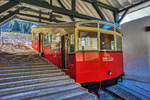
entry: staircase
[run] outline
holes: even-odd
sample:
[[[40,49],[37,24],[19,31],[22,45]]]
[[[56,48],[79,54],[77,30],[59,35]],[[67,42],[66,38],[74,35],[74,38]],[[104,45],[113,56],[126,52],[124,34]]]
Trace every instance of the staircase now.
[[[7,44],[9,45],[3,45],[3,46],[0,50],[0,100],[51,100],[95,100],[95,96],[90,95],[86,90],[87,89],[80,88],[80,85],[75,83],[72,79],[69,79],[69,76],[65,75],[66,74],[59,69],[55,65],[40,57],[31,49],[27,47],[22,47],[16,48],[15,46],[11,45]]]
[[[88,94],[86,90],[82,88],[80,88],[79,84],[75,84],[72,79],[68,79],[70,78],[63,72],[54,65],[51,63],[43,63],[37,64],[33,63],[33,64],[23,64],[17,65],[19,64],[5,65],[0,65],[0,100],[45,100],[95,100],[95,96]]]

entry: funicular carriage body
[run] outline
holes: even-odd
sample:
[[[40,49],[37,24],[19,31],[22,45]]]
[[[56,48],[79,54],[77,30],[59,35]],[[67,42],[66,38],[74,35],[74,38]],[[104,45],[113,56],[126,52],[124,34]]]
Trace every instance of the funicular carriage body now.
[[[123,68],[123,63],[122,42],[122,34],[118,28],[114,25],[111,25],[104,22],[94,21],[85,21],[83,22],[78,22],[62,23],[39,26],[32,29],[33,36],[32,47],[40,53],[44,55],[43,56],[56,65],[68,74],[73,78],[74,78],[77,83],[81,83],[106,82],[111,82],[113,79],[118,80],[120,76],[124,75]]]

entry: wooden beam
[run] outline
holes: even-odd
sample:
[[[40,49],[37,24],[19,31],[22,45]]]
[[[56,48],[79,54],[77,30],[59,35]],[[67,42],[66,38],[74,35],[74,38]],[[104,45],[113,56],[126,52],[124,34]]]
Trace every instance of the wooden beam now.
[[[97,18],[82,14],[77,12],[73,12],[72,10],[68,10],[63,8],[52,5],[52,6],[48,4],[48,3],[44,1],[38,0],[34,1],[36,0],[19,0],[20,2],[28,4],[34,6],[43,8],[48,9],[52,9],[53,11],[54,12],[65,15],[69,16],[73,16],[81,19],[94,20],[102,20],[98,18]]]
[[[22,13],[18,13],[18,15],[29,17],[35,18],[48,21],[49,21],[50,23],[50,19],[48,18],[37,16],[26,14]],[[55,19],[52,19],[51,21],[58,22],[65,22],[60,20]],[[39,21],[40,23],[40,20]]]
[[[61,1],[62,0],[57,0],[60,6],[64,9],[66,9],[66,8]],[[72,21],[75,21],[73,17],[74,16],[69,16]]]
[[[100,7],[107,9],[114,12],[114,11],[117,12],[118,10],[118,9],[114,7],[101,2],[97,1],[96,2],[96,4]],[[92,4],[94,2],[96,1],[91,0],[81,0]]]
[[[92,4],[98,14],[102,20],[106,20],[105,16],[103,14],[96,3],[98,1],[94,0],[93,0],[94,2]]]
[[[8,21],[9,20],[10,20],[18,13],[20,9],[18,7],[18,9],[12,12],[11,12],[7,15],[1,18],[0,19],[0,25],[1,25]]]
[[[5,4],[0,6],[0,13],[2,13],[15,6],[19,4],[19,2],[15,0],[10,0],[9,2]]]

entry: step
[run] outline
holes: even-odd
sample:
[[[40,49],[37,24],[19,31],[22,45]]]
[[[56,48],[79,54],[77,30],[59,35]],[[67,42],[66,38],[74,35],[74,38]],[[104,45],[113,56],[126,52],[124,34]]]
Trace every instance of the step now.
[[[109,93],[105,91],[101,90],[99,92],[100,96],[99,99],[102,100],[116,100],[117,98]],[[119,100],[120,100],[120,99],[119,98]]]
[[[0,89],[0,96],[14,94],[22,92],[30,91],[35,90],[47,88],[54,87],[67,84],[71,84],[72,83],[73,85],[73,80],[59,80],[57,81],[53,81],[41,83],[28,85],[12,87],[8,88]]]
[[[57,70],[52,70],[40,71],[26,72],[22,72],[12,73],[4,74],[0,74],[0,78],[14,77],[17,76],[25,76],[32,75],[45,74],[52,73],[56,73],[62,71],[59,69]]]
[[[125,100],[127,99],[128,100],[139,100],[141,99],[132,94],[119,87],[118,85],[113,85],[115,86],[108,87],[107,90],[111,91],[111,92],[116,94]]]
[[[53,65],[35,65],[31,66],[8,66],[10,67],[4,66],[6,67],[1,66],[0,69],[0,70],[4,70],[17,69],[22,69],[35,68],[43,68],[52,67],[56,67],[57,69],[57,66]]]
[[[60,73],[53,73],[51,74],[50,72],[49,76],[47,75],[42,75],[41,73],[41,76],[36,76],[32,75],[35,77],[30,77],[26,76],[28,77],[24,76],[16,78],[12,79],[14,78],[10,79],[12,78],[4,79],[0,79],[0,83],[12,82],[17,81],[26,80],[30,80],[43,78],[47,78],[50,77],[48,78],[52,77],[56,77],[57,75],[57,77],[64,76],[64,75],[63,71],[62,73],[58,74]]]
[[[53,63],[30,63],[26,64],[28,63],[24,64],[23,63],[21,64],[1,64],[0,67],[5,67],[18,66],[26,66],[39,65],[44,65],[51,64]]]
[[[9,82],[13,81],[26,80],[33,79],[44,78],[49,77],[62,76],[64,75],[64,72],[60,72],[56,73],[52,73],[44,74],[35,75],[21,76],[12,77],[4,78],[0,78],[0,83]]]
[[[33,100],[63,100],[63,99],[72,97],[77,96],[84,94],[86,94],[86,91],[80,88],[74,88],[76,89],[72,89],[59,92],[46,95],[41,97],[40,95],[40,97],[38,96],[30,99]],[[80,100],[79,98],[78,100]]]
[[[35,84],[45,82],[55,81],[59,80],[63,80],[68,79],[67,76],[55,76],[57,77],[52,77],[44,78],[36,79],[24,80],[12,82],[2,83],[0,83],[0,89],[8,88],[11,87],[15,87],[27,85]]]
[[[65,98],[62,100],[98,100],[96,96],[85,93],[86,94],[80,94],[82,95],[74,96],[69,98]],[[59,99],[58,98],[58,100],[59,100]]]
[[[40,68],[26,69],[21,69],[7,70],[0,70],[0,74],[12,73],[17,72],[28,72],[39,71],[43,70],[41,71],[48,70],[56,70],[58,68],[54,67],[49,67],[47,68]]]
[[[134,95],[143,100],[149,100],[150,98],[150,93],[146,91],[143,89],[141,89],[133,85],[125,84],[123,84],[119,83],[118,86],[123,89]]]
[[[148,92],[149,94],[150,92],[150,84],[136,84],[135,86],[144,90]]]
[[[50,88],[37,90],[26,92],[14,94],[3,96],[0,97],[0,100],[12,100],[17,98],[18,100],[22,99],[26,99],[34,97],[38,95],[38,96],[47,95],[48,94],[60,92],[66,90],[74,89],[80,87],[78,85],[74,84],[66,84],[68,85],[64,85]]]

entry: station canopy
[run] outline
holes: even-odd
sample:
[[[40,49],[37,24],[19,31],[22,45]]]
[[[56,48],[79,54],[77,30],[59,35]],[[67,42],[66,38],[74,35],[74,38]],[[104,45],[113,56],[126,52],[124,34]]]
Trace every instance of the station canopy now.
[[[81,21],[86,20],[104,20],[110,22],[120,23],[121,21],[127,13],[130,13],[148,6],[150,5],[150,0],[0,0],[0,25],[1,25],[12,19],[16,18],[19,19],[29,21],[44,23],[61,22]]]

